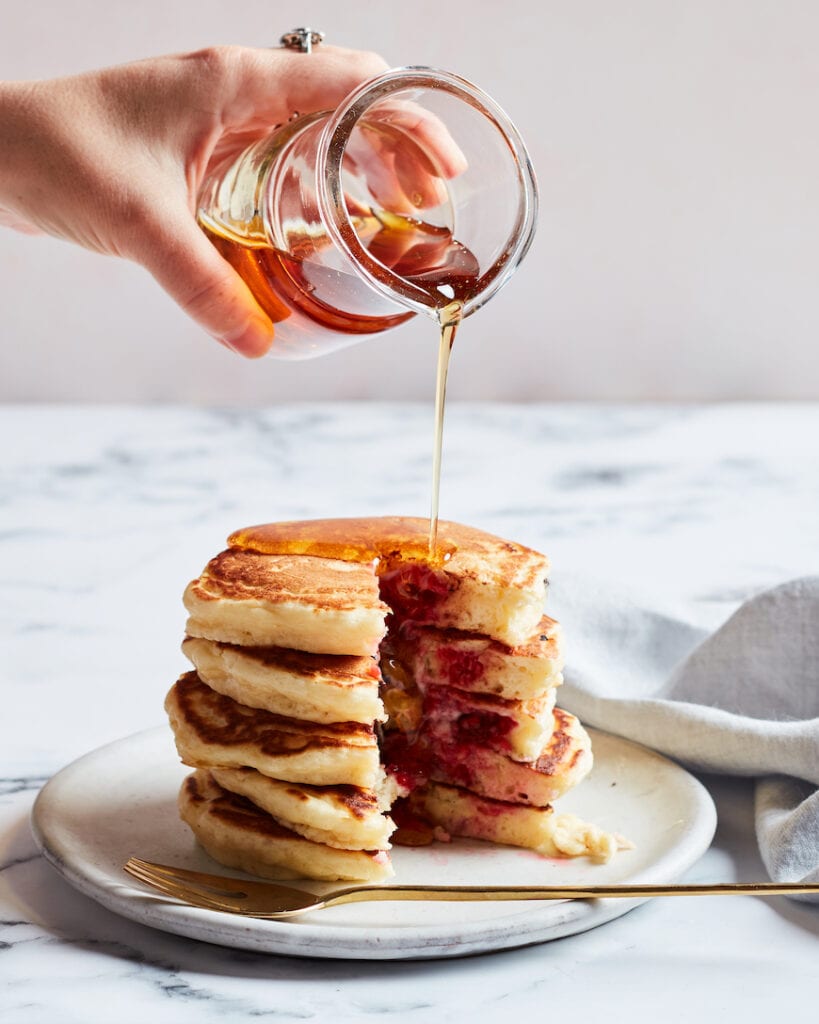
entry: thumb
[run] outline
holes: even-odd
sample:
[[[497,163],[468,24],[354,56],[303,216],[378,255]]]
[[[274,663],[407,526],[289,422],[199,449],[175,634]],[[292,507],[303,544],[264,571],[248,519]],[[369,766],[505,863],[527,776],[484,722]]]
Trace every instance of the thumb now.
[[[243,356],[254,358],[264,355],[272,344],[274,330],[270,319],[263,313],[246,284],[226,260],[222,258],[186,210],[182,215],[164,219],[156,231],[145,237],[139,251],[133,252],[132,257],[145,266],[161,286],[195,322],[201,325],[208,334]]]

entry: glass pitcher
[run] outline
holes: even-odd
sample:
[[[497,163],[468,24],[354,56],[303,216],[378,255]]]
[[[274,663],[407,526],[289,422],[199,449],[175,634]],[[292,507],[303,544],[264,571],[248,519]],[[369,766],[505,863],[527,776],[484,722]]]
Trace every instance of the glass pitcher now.
[[[198,221],[215,246],[241,275],[276,328],[271,355],[292,360],[323,354],[396,326],[421,312],[436,318],[444,307],[457,308],[458,319],[471,315],[507,281],[531,244],[537,213],[537,188],[529,157],[519,133],[500,107],[477,87],[454,74],[430,68],[410,67],[392,70],[358,87],[335,111],[298,116],[217,167],[206,178],[199,197]]]

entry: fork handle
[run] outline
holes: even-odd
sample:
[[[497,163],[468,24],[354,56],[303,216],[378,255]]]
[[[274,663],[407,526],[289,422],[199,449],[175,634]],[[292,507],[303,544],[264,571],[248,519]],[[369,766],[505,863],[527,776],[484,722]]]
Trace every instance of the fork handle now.
[[[590,899],[631,897],[644,899],[668,896],[753,895],[769,897],[778,895],[819,894],[819,884],[789,883],[718,883],[714,884],[651,885],[629,884],[581,887],[567,886],[544,887],[532,886],[487,887],[475,886],[353,886],[328,895],[323,905],[371,900],[394,901],[430,900],[439,901],[493,901]]]

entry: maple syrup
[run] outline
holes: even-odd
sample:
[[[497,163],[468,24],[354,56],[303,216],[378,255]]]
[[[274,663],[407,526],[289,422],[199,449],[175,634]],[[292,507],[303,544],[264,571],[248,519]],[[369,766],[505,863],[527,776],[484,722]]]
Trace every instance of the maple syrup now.
[[[429,560],[429,523],[426,519],[403,517],[375,517],[371,518],[342,518],[273,523],[240,529],[227,538],[230,547],[266,554],[308,555],[364,563],[376,563],[377,573],[384,578],[408,563],[420,570]],[[458,546],[448,537],[438,545],[439,559],[445,563],[455,552]]]
[[[313,251],[318,243],[314,235],[291,239],[289,252],[280,251],[252,232],[243,238],[200,214],[200,225],[212,243],[243,279],[273,324],[286,324],[286,345],[293,346],[293,333],[315,338],[317,330],[343,334],[366,334],[382,332],[405,322],[416,314],[410,311],[384,315],[382,298],[369,284],[355,274],[335,269],[301,255]],[[465,300],[475,293],[479,272],[477,261],[467,249],[454,240],[450,231],[413,218],[374,210],[355,219],[357,235],[371,256],[383,267],[383,274],[375,273],[386,286],[398,275],[436,299],[435,305],[445,306],[454,299]],[[300,351],[310,346],[302,341]]]
[[[352,274],[345,274],[281,251],[265,243],[255,243],[217,231],[209,224],[202,222],[201,226],[215,247],[245,281],[262,309],[275,325],[287,323],[287,338],[274,337],[274,345],[306,351],[312,348],[317,325],[326,333],[350,335],[380,333],[403,323],[415,314],[411,312],[384,316],[375,312],[376,298],[369,286]]]

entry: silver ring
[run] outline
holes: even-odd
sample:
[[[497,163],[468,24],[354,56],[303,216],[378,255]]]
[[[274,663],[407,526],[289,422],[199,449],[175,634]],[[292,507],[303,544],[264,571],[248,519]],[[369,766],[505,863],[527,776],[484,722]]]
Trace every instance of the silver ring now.
[[[318,46],[325,38],[325,33],[306,27],[301,27],[290,31],[281,36],[280,42],[283,47],[293,49],[305,53],[311,53],[314,46]]]

